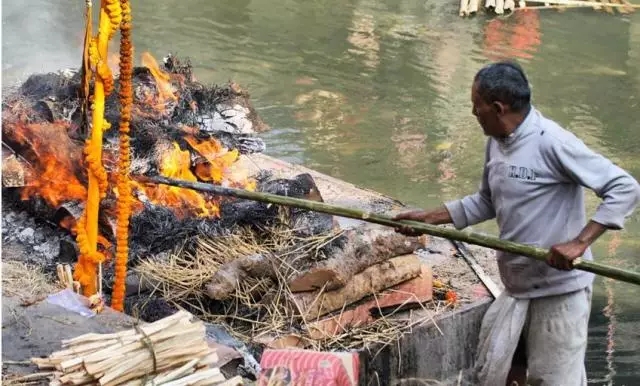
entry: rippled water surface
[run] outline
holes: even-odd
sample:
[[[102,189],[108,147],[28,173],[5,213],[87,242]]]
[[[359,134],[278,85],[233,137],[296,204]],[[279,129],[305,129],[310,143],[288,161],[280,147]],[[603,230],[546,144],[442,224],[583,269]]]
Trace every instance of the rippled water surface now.
[[[636,154],[640,141],[640,15],[612,15],[586,10],[518,12],[507,18],[492,19],[482,16],[467,20],[457,17],[456,1],[362,0],[258,0],[212,1],[199,0],[135,0],[134,5],[134,38],[137,54],[147,50],[159,58],[170,51],[191,58],[199,79],[219,83],[232,79],[248,89],[264,120],[273,126],[267,137],[270,154],[425,207],[474,191],[480,178],[485,140],[471,113],[469,91],[471,79],[481,65],[506,56],[519,59],[528,73],[533,87],[535,105],[545,114],[569,128],[589,144],[640,178],[640,157]],[[80,64],[78,47],[82,40],[83,1],[26,0],[3,5],[3,81],[16,79],[31,71],[51,70]],[[591,384],[635,385],[640,383],[640,293],[637,287],[598,279],[594,296],[587,361]],[[640,215],[634,215],[623,232],[604,235],[594,247],[598,261],[640,270]],[[476,229],[495,233],[495,224],[484,224]],[[593,211],[599,201],[590,193],[588,210]]]

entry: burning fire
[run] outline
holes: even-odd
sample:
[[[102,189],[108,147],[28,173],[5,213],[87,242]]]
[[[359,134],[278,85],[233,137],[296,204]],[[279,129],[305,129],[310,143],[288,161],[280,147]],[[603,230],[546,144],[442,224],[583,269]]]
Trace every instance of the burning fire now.
[[[86,167],[82,158],[83,144],[70,139],[71,123],[62,120],[51,123],[30,123],[24,114],[11,111],[12,115],[8,122],[3,122],[3,132],[8,133],[14,142],[31,150],[24,154],[33,168],[27,176],[27,186],[21,191],[21,198],[25,200],[34,196],[40,196],[53,207],[58,208],[62,203],[74,201],[84,202],[87,196]],[[215,138],[201,139],[196,136],[198,128],[185,128],[183,138],[190,148],[181,148],[177,141],[161,149],[156,149],[160,175],[190,181],[200,181],[253,190],[256,184],[236,162],[239,157],[238,151],[225,149]],[[220,214],[219,203],[214,197],[187,189],[165,186],[145,185],[133,182],[134,194],[154,204],[171,208],[179,217],[190,216],[214,217]],[[138,96],[133,114],[145,114],[141,111],[151,111],[165,115],[167,103],[178,101],[179,95],[175,83],[183,82],[183,76],[163,72],[151,55],[145,52],[142,56],[142,63],[149,69],[155,80],[156,90]],[[103,152],[106,166],[110,181],[115,181],[117,172],[111,163],[118,155],[106,147]],[[66,217],[60,224],[68,229],[73,229],[75,225]],[[110,194],[117,194],[112,182]],[[139,201],[134,207],[139,211],[142,206]]]
[[[198,181],[209,182],[225,186],[237,187],[251,190],[255,190],[255,181],[249,178],[246,172],[237,168],[235,163],[240,156],[237,150],[226,150],[216,139],[210,139],[203,141],[189,135],[184,137],[186,141],[203,159],[199,161],[192,167],[191,153],[187,150],[182,150],[178,144],[174,142],[171,147],[163,152],[160,168],[160,174],[164,176],[194,182]],[[190,214],[209,217],[219,215],[219,208],[214,200],[209,199],[200,193],[187,189],[162,185],[144,187],[144,194],[155,204],[174,208],[176,213],[180,215]]]
[[[216,139],[199,140],[192,134],[197,132],[198,128],[186,128],[182,131],[188,134],[183,138],[202,159],[192,168],[192,155],[190,151],[181,149],[178,143],[174,142],[169,148],[162,152],[160,164],[160,174],[164,176],[189,181],[201,181],[243,188],[251,190],[255,189],[255,182],[250,179],[246,173],[234,166],[239,156],[238,150],[226,150]],[[152,203],[173,208],[176,214],[183,216],[189,214],[199,216],[219,216],[219,208],[215,200],[198,192],[182,188],[161,185],[143,187],[144,194]],[[179,97],[174,89],[172,81],[183,82],[183,76],[167,73],[162,71],[153,57],[148,53],[143,53],[142,58],[143,65],[148,68],[154,78],[157,90],[154,94],[146,94],[144,103],[153,108],[157,113],[164,114],[168,102],[176,102]]]
[[[82,164],[82,151],[70,152],[68,150],[78,146],[72,142],[68,135],[69,125],[65,122],[60,121],[49,124],[38,123],[26,124],[19,122],[7,129],[14,131],[14,140],[20,144],[28,146],[34,152],[28,157],[38,161],[26,175],[30,183],[21,191],[21,199],[25,200],[32,196],[36,195],[41,197],[54,207],[58,207],[64,202],[85,200],[87,195],[87,189],[79,180],[75,173],[75,167]]]
[[[145,96],[145,103],[153,108],[157,112],[162,113],[166,113],[166,106],[168,102],[175,102],[178,100],[178,96],[174,91],[171,75],[161,70],[158,64],[151,54],[145,51],[142,55],[141,60],[142,64],[149,69],[155,81],[156,87],[156,94],[154,95],[147,93]]]

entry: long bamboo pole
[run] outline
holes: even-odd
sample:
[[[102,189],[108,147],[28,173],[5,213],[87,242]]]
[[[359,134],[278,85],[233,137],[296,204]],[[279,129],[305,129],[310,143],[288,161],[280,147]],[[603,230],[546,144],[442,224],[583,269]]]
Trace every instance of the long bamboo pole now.
[[[548,250],[496,238],[491,236],[413,221],[395,221],[389,216],[367,212],[356,209],[346,208],[319,202],[265,193],[249,191],[197,182],[193,182],[173,179],[161,176],[136,176],[135,178],[142,183],[161,184],[184,188],[209,193],[220,196],[226,196],[303,209],[350,218],[392,227],[407,225],[416,232],[468,243],[525,256],[542,261],[546,261]],[[574,262],[574,268],[629,283],[640,285],[640,273],[577,258]]]

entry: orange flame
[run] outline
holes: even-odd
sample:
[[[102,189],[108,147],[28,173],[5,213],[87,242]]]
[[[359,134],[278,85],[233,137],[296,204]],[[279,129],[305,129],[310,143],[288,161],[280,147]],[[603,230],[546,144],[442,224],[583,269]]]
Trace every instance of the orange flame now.
[[[30,111],[23,110],[23,105],[16,105],[3,116],[3,135],[13,143],[23,145],[26,150],[22,155],[29,161],[32,167],[25,177],[28,185],[21,190],[21,199],[25,200],[39,195],[54,209],[64,203],[73,201],[86,202],[87,197],[86,176],[86,164],[83,158],[83,143],[71,139],[69,135],[72,128],[70,123],[62,121],[39,123],[29,123]],[[164,176],[183,180],[208,182],[225,186],[255,190],[256,183],[238,161],[240,155],[237,150],[229,150],[214,138],[203,139],[198,137],[198,127],[183,127],[183,137],[189,148],[182,149],[176,141],[162,149],[155,149],[159,154],[159,173]],[[217,197],[186,189],[161,185],[144,185],[132,182],[132,187],[153,204],[169,208],[180,217],[191,216],[214,217],[221,215]],[[147,96],[147,100],[137,100],[133,114],[145,114],[140,109],[159,111],[158,107],[164,108],[167,101],[176,100],[178,93],[173,91],[172,80],[180,82],[180,76],[163,72],[151,55],[144,53],[142,61],[149,68],[157,83],[157,92]],[[104,148],[103,153],[103,162],[106,167],[110,184],[107,194],[112,197],[119,194],[114,182],[117,180],[117,171],[114,167],[117,156],[116,150]],[[60,221],[60,226],[75,233],[76,219],[70,216]],[[144,206],[136,199],[133,204],[135,214]],[[104,208],[109,215],[114,215],[114,208]],[[110,248],[101,240],[105,250]],[[198,105],[191,105],[194,110],[198,110]]]
[[[227,186],[241,187],[250,190],[254,190],[256,185],[254,180],[249,177],[246,171],[240,169],[235,165],[240,153],[236,150],[227,150],[216,139],[199,140],[190,135],[183,137],[187,142],[204,159],[193,166],[191,151],[181,149],[178,143],[173,143],[171,148],[162,153],[160,164],[160,174],[167,177],[195,182],[199,181],[210,182]],[[198,192],[187,189],[162,185],[141,187],[149,200],[154,204],[173,208],[175,213],[181,216],[192,215],[206,217],[219,216],[219,207],[215,200]]]
[[[209,181],[217,183],[221,183],[228,168],[238,159],[239,155],[238,150],[227,151],[217,140],[212,140],[200,142],[190,135],[184,138],[201,156],[205,158],[207,162],[198,163],[196,167],[196,175],[203,181]]]
[[[207,161],[198,163],[195,168],[195,173],[201,181],[210,182],[227,186],[242,188],[249,190],[255,190],[256,185],[254,180],[249,177],[246,170],[239,169],[236,163],[239,157],[239,152],[235,149],[230,151],[225,148],[216,139],[209,139],[205,141],[199,141],[192,136],[185,136],[184,139]]]
[[[146,96],[149,101],[153,101],[153,106],[156,111],[164,112],[166,104],[170,101],[174,102],[178,100],[178,97],[174,91],[174,88],[171,82],[171,75],[161,70],[157,62],[150,53],[144,52],[141,57],[142,64],[149,69],[156,83],[157,95],[155,98],[153,96],[147,95]]]
[[[33,154],[30,158],[39,161],[31,166],[35,169],[26,175],[26,186],[21,193],[21,199],[26,199],[33,196],[40,196],[48,203],[54,207],[58,207],[62,203],[76,200],[81,201],[86,200],[87,192],[86,188],[78,179],[74,172],[75,168],[82,163],[81,152],[69,152],[75,145],[68,136],[69,125],[61,120],[50,124],[33,123],[35,124],[9,123],[8,129],[13,132],[12,139],[23,145],[28,145]]]
[[[191,213],[200,216],[219,216],[219,209],[216,204],[210,201],[206,200],[204,196],[197,192],[191,190],[175,187],[161,185],[159,186],[148,186],[144,187],[144,193],[149,199],[154,204],[173,208],[178,215],[184,216]],[[196,176],[191,172],[191,154],[186,150],[182,150],[177,143],[174,142],[172,147],[163,153],[160,168],[160,174],[164,176],[194,182],[198,180]]]

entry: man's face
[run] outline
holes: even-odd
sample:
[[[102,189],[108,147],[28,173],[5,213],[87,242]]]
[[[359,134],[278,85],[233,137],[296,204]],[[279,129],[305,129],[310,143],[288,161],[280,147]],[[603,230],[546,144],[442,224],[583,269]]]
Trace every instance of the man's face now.
[[[498,112],[495,105],[485,102],[478,92],[477,87],[477,83],[473,83],[471,97],[473,106],[472,111],[473,114],[477,119],[483,130],[485,135],[495,137],[500,136],[502,131]]]

